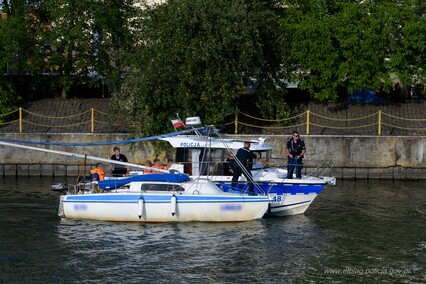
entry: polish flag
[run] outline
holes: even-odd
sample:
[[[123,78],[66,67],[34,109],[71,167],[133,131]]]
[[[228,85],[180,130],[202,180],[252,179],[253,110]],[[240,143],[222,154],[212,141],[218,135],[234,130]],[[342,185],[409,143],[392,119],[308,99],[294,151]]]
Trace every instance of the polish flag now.
[[[179,119],[175,119],[177,120],[171,120],[172,123],[175,129],[179,128],[180,127],[184,127],[186,128],[185,124]]]

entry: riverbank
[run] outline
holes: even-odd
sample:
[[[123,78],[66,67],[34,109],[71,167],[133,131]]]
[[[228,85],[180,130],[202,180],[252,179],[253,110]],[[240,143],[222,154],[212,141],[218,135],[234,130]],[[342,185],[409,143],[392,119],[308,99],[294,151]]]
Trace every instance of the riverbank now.
[[[331,175],[341,179],[406,179],[413,180],[426,179],[426,136],[409,137],[403,136],[356,136],[310,135],[303,137],[307,146],[307,152],[305,156],[305,174],[315,169],[310,161],[323,162],[331,162],[334,166],[331,172],[324,173],[324,175]],[[2,146],[0,146],[0,175],[7,176],[76,176],[83,163],[82,159],[35,151]],[[79,133],[59,134],[33,133],[29,134],[21,133],[3,134],[3,138],[30,141],[56,142],[69,143],[115,141],[124,140],[130,137],[126,134],[95,134]],[[174,150],[156,151],[152,143],[146,142],[145,143],[127,144],[119,145],[122,151],[128,158],[130,163],[144,164],[144,160],[159,158],[164,164],[167,158],[174,158]],[[62,147],[56,146],[40,146],[49,149],[72,152],[105,158],[109,158],[112,154],[113,145],[107,146]],[[263,135],[267,138],[266,142],[274,146],[270,158],[277,159],[283,158],[288,135]],[[243,139],[258,139],[259,135],[233,135],[229,137]],[[88,169],[93,165],[94,161],[88,161]],[[287,161],[283,159],[279,164],[283,164]]]

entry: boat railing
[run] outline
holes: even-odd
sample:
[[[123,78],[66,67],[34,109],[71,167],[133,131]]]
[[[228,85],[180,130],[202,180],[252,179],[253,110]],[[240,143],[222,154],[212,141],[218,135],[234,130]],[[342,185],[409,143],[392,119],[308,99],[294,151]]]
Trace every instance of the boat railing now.
[[[328,162],[312,160],[307,160],[303,159],[302,169],[305,169],[305,175],[309,176],[318,177],[318,178],[326,176],[332,176],[332,170],[334,165],[332,162]],[[281,159],[286,161],[283,165],[284,168],[288,169],[289,167],[293,167],[300,166],[300,164],[294,163],[288,163],[288,159]]]
[[[194,166],[198,168],[200,176],[233,176],[232,172],[229,171],[231,168],[229,161],[209,161],[211,162],[203,161],[198,162],[180,162],[179,164],[184,165],[184,172],[190,175],[194,175],[192,170]],[[258,167],[259,162],[255,164],[257,165],[253,164],[252,170],[265,169],[271,166],[262,165],[261,167]]]
[[[202,161],[194,163],[192,162],[180,162],[184,167],[186,173],[192,175],[192,168],[195,164],[199,169],[199,175],[204,176],[212,176],[216,175],[225,176],[232,176],[232,172],[229,172],[230,166],[228,161]],[[305,160],[304,158],[303,163],[304,174],[306,175],[315,177],[332,176],[333,163],[329,162],[310,160]],[[255,163],[252,169],[257,169],[276,168],[283,169],[287,170],[289,166],[296,166],[296,164],[289,164],[287,158],[266,158],[269,163],[267,166],[262,164],[258,167],[259,163]]]
[[[333,164],[332,162],[328,162],[312,160],[303,159],[302,169],[305,169],[304,174],[308,176],[319,177],[328,176],[332,176],[332,172]],[[287,158],[268,158],[269,163],[269,167],[273,167],[288,170],[290,166],[291,168],[301,164],[293,163],[295,164],[289,163]]]

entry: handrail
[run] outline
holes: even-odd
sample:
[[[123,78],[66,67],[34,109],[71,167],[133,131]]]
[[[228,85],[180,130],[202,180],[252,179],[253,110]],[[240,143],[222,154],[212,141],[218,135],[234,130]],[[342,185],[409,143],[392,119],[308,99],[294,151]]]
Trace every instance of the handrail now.
[[[321,115],[311,112],[309,113],[311,114],[318,117],[329,120],[340,121],[353,121],[365,119],[373,116],[377,114],[378,112],[373,113],[365,116],[354,118],[332,118]]]
[[[246,114],[240,111],[239,113],[240,113],[250,118],[255,119],[260,121],[271,122],[280,122],[294,119],[299,117],[305,114],[306,112],[306,111],[300,114],[290,117],[282,119],[277,119],[273,120],[269,119],[257,118],[253,116]]]
[[[85,114],[91,111],[92,110],[89,110],[76,114],[65,116],[48,116],[40,114],[35,113],[28,110],[22,109],[25,112],[32,115],[39,117],[53,119],[66,119],[75,117],[84,115]]]

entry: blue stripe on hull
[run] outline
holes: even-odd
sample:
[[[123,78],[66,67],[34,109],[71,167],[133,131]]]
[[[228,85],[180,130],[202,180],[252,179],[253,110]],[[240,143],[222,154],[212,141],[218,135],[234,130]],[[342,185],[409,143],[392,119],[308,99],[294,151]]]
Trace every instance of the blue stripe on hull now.
[[[272,185],[269,183],[263,182],[265,183],[256,183],[261,187],[264,192],[274,194],[274,193],[278,195],[287,194],[293,195],[298,194],[313,194],[311,193],[319,194],[324,188],[326,184],[297,184],[279,183]],[[226,192],[229,192],[231,188],[231,184],[223,182],[216,182],[216,185]],[[235,190],[247,190],[247,185],[245,184],[238,184]],[[253,188],[256,190],[256,187]]]
[[[152,195],[144,194],[140,195],[128,194],[118,194],[111,193],[107,194],[101,194],[79,195],[70,195],[62,202],[74,202],[78,203],[82,202],[91,203],[137,203],[141,197],[145,203],[170,203],[172,195]],[[256,202],[269,202],[269,197],[228,197],[198,196],[194,196],[176,195],[176,201],[179,203],[216,203],[243,202],[247,203]]]

